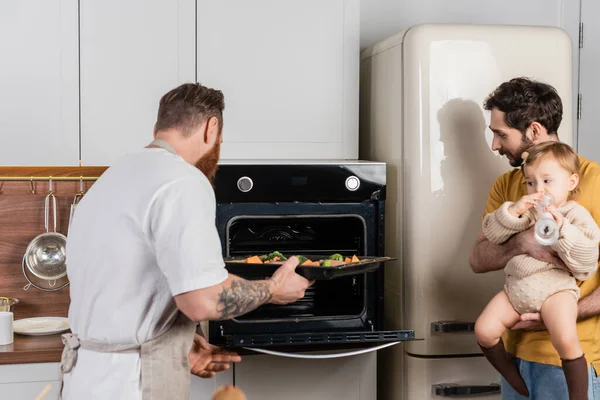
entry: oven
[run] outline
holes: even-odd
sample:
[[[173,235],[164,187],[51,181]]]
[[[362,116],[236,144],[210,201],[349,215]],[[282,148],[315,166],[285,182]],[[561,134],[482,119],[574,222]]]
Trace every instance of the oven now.
[[[269,164],[224,163],[220,165],[215,182],[215,191],[217,203],[216,221],[225,258],[260,255],[278,251],[286,255],[306,255],[327,257],[336,253],[346,256],[385,256],[384,236],[386,168],[384,163],[355,161],[335,163]],[[264,305],[249,313],[231,320],[215,321],[209,324],[210,342],[223,347],[259,350],[280,349],[304,350],[375,346],[383,347],[414,338],[414,331],[382,331],[383,311],[384,263],[378,269],[372,272],[315,281],[300,301],[286,305]],[[233,271],[228,265],[229,271],[246,279],[265,279],[265,269],[239,262]]]

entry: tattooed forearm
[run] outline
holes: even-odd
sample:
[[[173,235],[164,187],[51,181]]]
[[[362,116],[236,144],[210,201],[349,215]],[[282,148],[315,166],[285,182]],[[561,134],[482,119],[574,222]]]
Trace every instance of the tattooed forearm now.
[[[267,281],[250,281],[242,279],[234,279],[229,287],[224,287],[220,294],[217,304],[217,311],[219,315],[219,320],[230,319],[249,312],[266,303],[270,300],[272,296]]]

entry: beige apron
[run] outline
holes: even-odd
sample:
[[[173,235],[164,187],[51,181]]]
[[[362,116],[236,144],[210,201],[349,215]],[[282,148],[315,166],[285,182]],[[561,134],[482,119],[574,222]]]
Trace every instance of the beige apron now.
[[[62,354],[60,366],[60,381],[59,400],[62,400],[63,375],[71,372],[77,361],[77,353],[79,349],[98,352],[111,353],[126,353],[139,352],[141,362],[141,388],[143,400],[189,400],[190,376],[190,368],[188,356],[192,346],[198,323],[192,321],[184,314],[180,312],[171,327],[164,333],[151,341],[137,345],[127,345],[109,344],[79,339],[77,334],[68,334],[62,335],[62,341],[65,346]],[[175,153],[172,147],[162,140],[155,140],[151,144],[161,147],[170,152]]]

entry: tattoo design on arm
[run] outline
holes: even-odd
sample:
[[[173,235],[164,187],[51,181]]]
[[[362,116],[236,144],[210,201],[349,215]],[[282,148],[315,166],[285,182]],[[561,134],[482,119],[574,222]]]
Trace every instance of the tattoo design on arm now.
[[[220,320],[230,319],[247,313],[270,301],[272,297],[268,283],[264,281],[250,281],[242,279],[236,279],[231,282],[230,287],[224,287],[220,294],[217,304],[217,310]]]

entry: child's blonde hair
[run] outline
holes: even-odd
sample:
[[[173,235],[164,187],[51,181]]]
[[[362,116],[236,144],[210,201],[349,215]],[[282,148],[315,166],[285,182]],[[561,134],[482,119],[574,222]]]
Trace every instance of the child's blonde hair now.
[[[551,141],[549,142],[544,142],[533,146],[522,156],[524,160],[522,166],[522,170],[525,175],[525,167],[534,165],[547,158],[552,158],[556,160],[562,168],[571,174],[577,174],[579,177],[580,169],[580,163],[579,158],[575,151],[568,145],[564,143]],[[579,195],[580,189],[579,184],[570,192],[568,199],[574,199]]]

